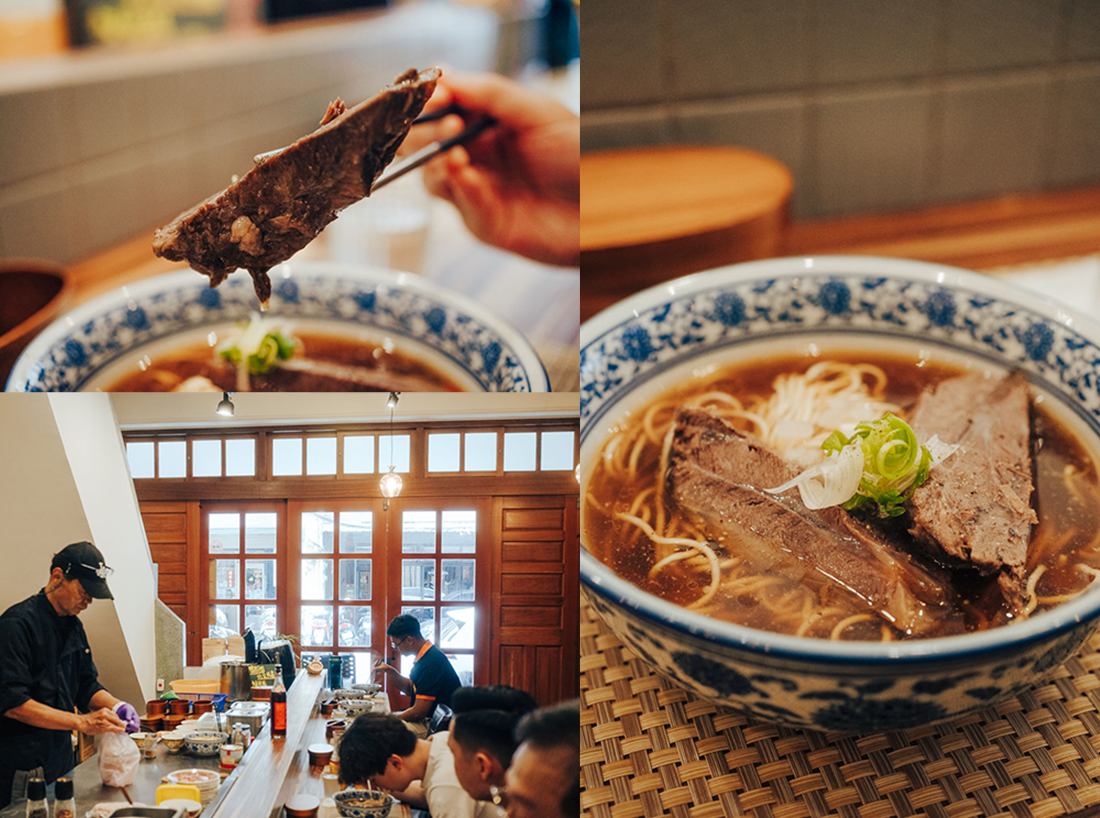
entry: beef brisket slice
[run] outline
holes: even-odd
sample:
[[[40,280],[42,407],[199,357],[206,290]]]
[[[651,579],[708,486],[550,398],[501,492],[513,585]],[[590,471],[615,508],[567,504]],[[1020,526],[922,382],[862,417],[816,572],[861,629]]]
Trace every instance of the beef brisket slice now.
[[[916,490],[909,503],[912,522],[911,533],[950,560],[968,564],[985,574],[1001,573],[1000,583],[1008,601],[1018,603],[1026,562],[1031,525],[1038,521],[1030,502],[1033,486],[1030,447],[1029,397],[1026,381],[1019,372],[1002,378],[987,379],[978,373],[946,380],[921,396],[912,413],[910,423],[923,440],[935,433],[943,442],[960,446],[954,453],[932,468],[928,481]]]
[[[434,91],[440,73],[437,68],[419,72],[413,68],[373,98],[344,111],[342,103],[331,105],[320,127],[249,171],[238,182],[177,217],[174,221],[156,231],[153,244],[154,254],[175,261],[183,261],[210,277],[211,286],[216,286],[239,267],[251,272],[260,302],[266,304],[271,291],[267,271],[307,245],[344,208],[368,195],[375,180],[393,159],[410,126]]]
[[[930,628],[951,592],[949,580],[918,564],[912,556],[888,542],[885,536],[836,507],[819,510],[807,509],[795,490],[777,496],[763,490],[780,485],[798,473],[796,468],[759,444],[703,410],[682,409],[678,412],[670,457],[668,480],[673,498],[682,510],[702,520],[714,535],[739,541],[743,551],[758,555],[782,552],[786,561],[798,560],[806,582],[812,585],[832,584],[855,597],[906,633],[921,633]]]

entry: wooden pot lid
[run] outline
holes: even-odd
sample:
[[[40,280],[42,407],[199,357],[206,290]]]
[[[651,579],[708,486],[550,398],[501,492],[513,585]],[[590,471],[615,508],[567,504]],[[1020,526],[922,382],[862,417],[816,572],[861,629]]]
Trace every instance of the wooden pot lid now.
[[[730,147],[668,146],[586,153],[581,156],[581,215],[580,243],[582,252],[639,246],[721,231],[767,217],[786,208],[794,184],[789,170],[775,159],[753,151]]]

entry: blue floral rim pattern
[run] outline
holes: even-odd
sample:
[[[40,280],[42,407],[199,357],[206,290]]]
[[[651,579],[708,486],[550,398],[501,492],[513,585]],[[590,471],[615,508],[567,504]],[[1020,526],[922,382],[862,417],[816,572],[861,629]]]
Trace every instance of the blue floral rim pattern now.
[[[768,337],[801,333],[855,332],[916,338],[992,359],[1004,366],[1018,367],[1065,394],[1068,403],[1100,429],[1100,347],[1074,329],[1077,320],[1059,319],[1049,305],[1045,311],[977,289],[918,278],[850,273],[812,274],[776,275],[695,288],[647,308],[588,338],[582,329],[580,411],[583,437],[601,415],[640,382],[715,348]]]
[[[469,375],[485,391],[529,392],[550,390],[547,374],[535,351],[520,333],[463,297],[404,273],[293,261],[272,271],[273,291],[269,313],[291,319],[322,319],[370,329],[424,344]],[[243,274],[232,276],[216,289],[209,288],[198,274],[188,270],[149,279],[95,299],[54,322],[22,353],[5,388],[9,391],[78,391],[98,371],[127,351],[187,330],[244,320],[257,308],[251,279]]]

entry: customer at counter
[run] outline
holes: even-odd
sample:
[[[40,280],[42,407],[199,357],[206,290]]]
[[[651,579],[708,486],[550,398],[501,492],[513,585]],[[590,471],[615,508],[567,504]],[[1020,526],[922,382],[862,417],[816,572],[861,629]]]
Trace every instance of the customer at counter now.
[[[523,717],[517,727],[515,736],[518,746],[505,776],[505,788],[494,788],[494,801],[504,807],[508,818],[578,818],[580,813],[579,758],[580,733],[579,701],[572,701],[534,711]]]
[[[418,620],[410,614],[401,614],[393,619],[387,629],[392,648],[400,654],[413,654],[416,658],[409,677],[402,676],[397,669],[386,663],[379,664],[374,671],[376,683],[384,676],[403,693],[413,697],[413,703],[408,709],[393,714],[398,718],[408,722],[424,725],[438,704],[450,706],[452,693],[462,685],[457,674],[444,653],[429,641],[423,638]]]
[[[357,717],[344,734],[340,744],[340,779],[346,784],[364,786],[368,784],[388,791],[412,806],[427,809],[432,818],[482,818],[478,803],[463,789],[456,776],[454,761],[445,733],[436,734],[431,740],[418,738],[401,719],[389,714],[366,713]]]
[[[424,181],[429,192],[454,204],[472,233],[482,241],[543,263],[567,266],[579,265],[580,181],[580,117],[551,97],[533,91],[496,74],[457,74],[446,71],[425,108],[426,113],[457,103],[468,122],[488,114],[499,123],[468,144],[453,148],[423,167]],[[411,130],[401,149],[408,153],[433,141],[454,136],[465,126],[462,120],[456,115],[444,118],[434,127],[425,125]]]
[[[492,803],[493,789],[504,786],[505,775],[517,746],[514,735],[517,724],[524,715],[537,707],[534,699],[524,691],[504,685],[495,685],[484,687],[463,687],[456,691],[452,699],[452,708],[455,714],[451,722],[448,739],[457,779],[467,793],[478,802],[477,818],[499,818],[504,814]]]
[[[76,542],[64,548],[52,558],[49,581],[37,594],[8,608],[0,617],[0,651],[5,655],[0,670],[0,809],[14,798],[23,798],[27,779],[38,776],[52,782],[73,768],[72,730],[93,734],[137,731],[141,723],[134,707],[114,697],[98,682],[98,675],[79,615],[95,599],[114,599],[105,580],[113,570],[106,566],[101,552],[90,542]]]

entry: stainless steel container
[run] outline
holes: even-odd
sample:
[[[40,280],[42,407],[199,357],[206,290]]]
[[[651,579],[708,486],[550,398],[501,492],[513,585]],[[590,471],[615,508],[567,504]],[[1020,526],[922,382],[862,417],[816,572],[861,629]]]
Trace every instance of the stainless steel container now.
[[[250,728],[253,737],[257,736],[268,718],[269,708],[268,703],[252,703],[238,702],[230,707],[226,714],[226,721],[231,725],[238,723],[246,725]]]
[[[228,702],[233,702],[251,699],[251,677],[249,665],[239,662],[228,662],[221,665],[220,692],[226,695]]]

